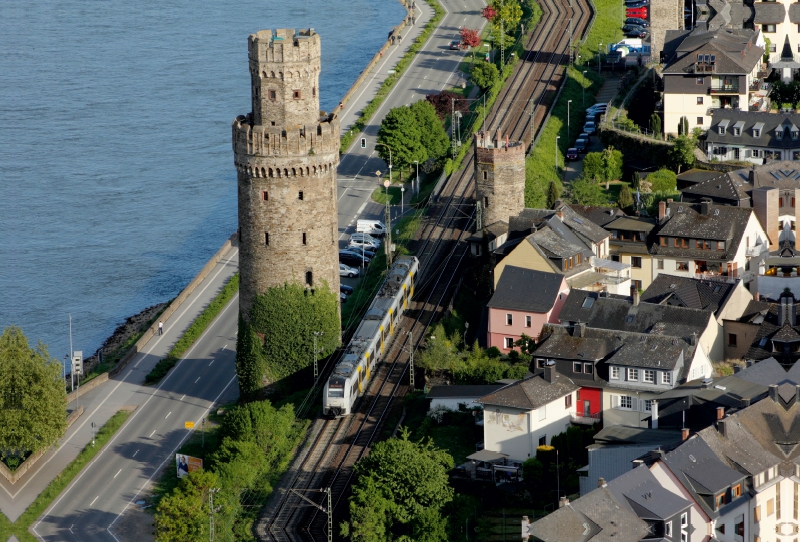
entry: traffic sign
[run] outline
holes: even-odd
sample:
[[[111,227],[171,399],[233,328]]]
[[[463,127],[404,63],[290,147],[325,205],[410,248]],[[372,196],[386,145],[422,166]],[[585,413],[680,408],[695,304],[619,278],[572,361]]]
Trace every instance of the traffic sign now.
[[[188,429],[193,429],[195,424],[193,421],[186,421],[185,424],[185,428]]]

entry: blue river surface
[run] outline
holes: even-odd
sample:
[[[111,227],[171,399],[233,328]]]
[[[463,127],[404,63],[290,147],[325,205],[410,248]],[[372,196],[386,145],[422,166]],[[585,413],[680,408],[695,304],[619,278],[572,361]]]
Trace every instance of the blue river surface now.
[[[250,111],[247,36],[260,29],[313,27],[321,36],[323,53],[320,92],[322,110],[332,110],[406,12],[396,0],[323,0],[211,2],[207,0],[142,2],[71,0],[28,0],[0,4],[0,328],[18,324],[33,344],[43,340],[53,357],[61,359],[69,351],[68,313],[72,314],[74,348],[92,354],[125,318],[153,304],[174,298],[237,228],[236,181],[230,140],[232,119]]]

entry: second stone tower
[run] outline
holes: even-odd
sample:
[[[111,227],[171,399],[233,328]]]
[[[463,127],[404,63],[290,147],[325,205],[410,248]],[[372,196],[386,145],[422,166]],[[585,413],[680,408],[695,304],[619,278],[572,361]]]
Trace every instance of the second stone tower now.
[[[337,204],[337,168],[339,160],[340,132],[338,117],[319,110],[320,37],[312,30],[277,29],[260,31],[248,37],[252,103],[252,113],[236,117],[232,127],[234,158],[237,172],[240,239],[240,312],[247,321],[254,297],[270,288],[290,282],[304,283],[308,288],[319,288],[324,284],[339,295]]]

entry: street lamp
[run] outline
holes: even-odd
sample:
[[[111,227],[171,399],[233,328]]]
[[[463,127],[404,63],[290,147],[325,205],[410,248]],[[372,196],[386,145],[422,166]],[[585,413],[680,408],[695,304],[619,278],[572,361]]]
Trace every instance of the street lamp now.
[[[585,109],[585,85],[583,80],[582,83],[582,105]],[[586,77],[587,71],[588,70],[583,70],[582,72],[582,76]]]
[[[556,178],[558,175],[558,158],[557,160],[558,154],[558,141],[560,138],[560,136],[556,136],[555,154],[555,166]]]
[[[601,54],[603,43],[601,42],[599,43],[598,52],[598,75],[601,71]]]
[[[572,101],[573,100],[568,100],[567,104],[568,106],[568,140],[572,141],[571,140],[571,136],[570,117],[570,105]]]
[[[403,215],[403,211],[404,197],[404,193],[405,189],[402,185],[401,187],[401,218]]]
[[[416,166],[416,175],[415,182],[412,186],[412,194],[420,192],[419,191],[419,178],[418,165],[418,161],[414,159],[414,162]]]

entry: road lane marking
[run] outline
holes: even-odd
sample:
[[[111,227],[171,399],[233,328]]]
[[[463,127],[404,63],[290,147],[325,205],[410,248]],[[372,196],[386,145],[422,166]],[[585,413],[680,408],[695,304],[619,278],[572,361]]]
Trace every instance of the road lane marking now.
[[[135,457],[139,450],[137,450],[133,455],[132,457]]]
[[[170,414],[171,416],[171,410],[165,417],[166,420],[169,416]]]
[[[149,436],[148,438],[152,437],[153,435],[156,431],[155,429]]]
[[[214,360],[212,360],[209,364],[209,368],[214,362]]]
[[[179,401],[181,401],[185,398],[186,394],[184,394],[180,399]]]
[[[115,474],[114,478],[115,478],[121,473],[122,469],[121,469]]]
[[[202,377],[198,377],[195,381],[194,383],[196,384],[200,379]]]
[[[90,507],[92,506],[99,497],[99,496],[100,495],[96,496],[94,500],[90,503]]]

